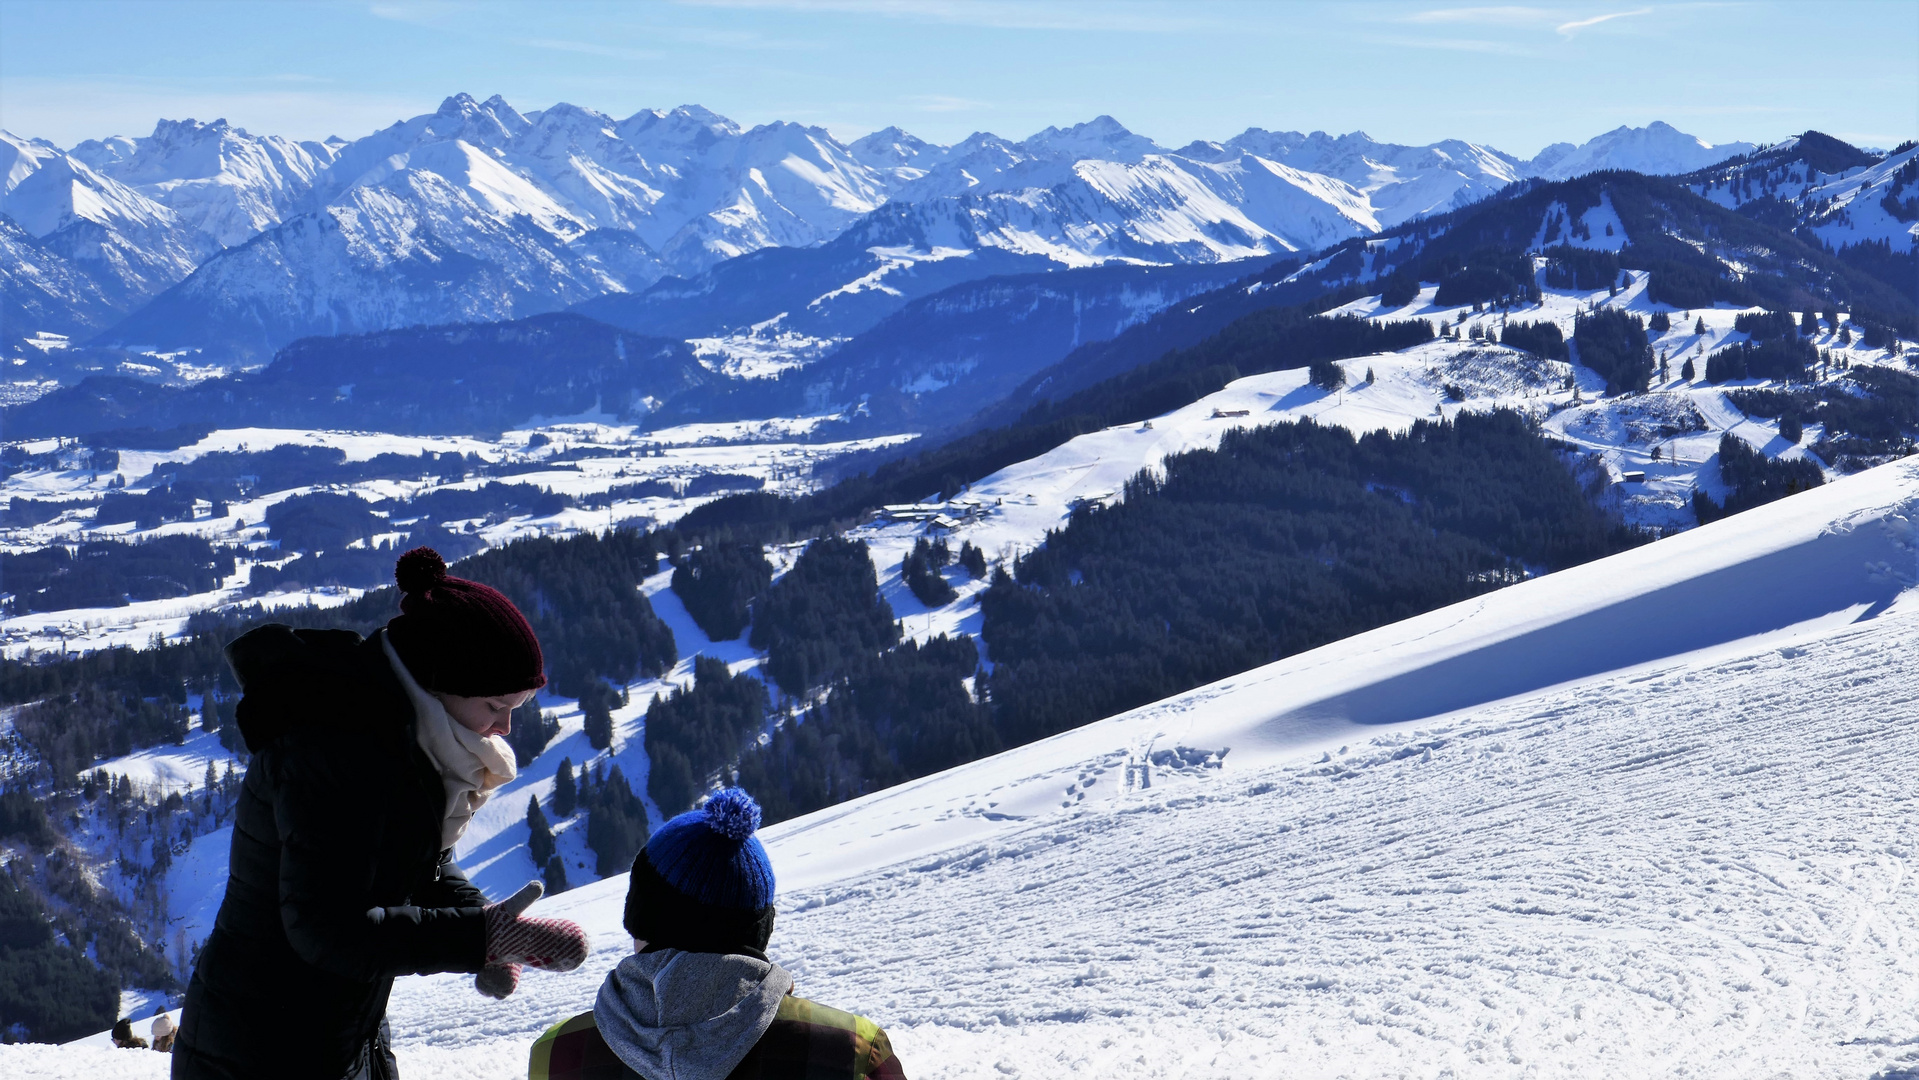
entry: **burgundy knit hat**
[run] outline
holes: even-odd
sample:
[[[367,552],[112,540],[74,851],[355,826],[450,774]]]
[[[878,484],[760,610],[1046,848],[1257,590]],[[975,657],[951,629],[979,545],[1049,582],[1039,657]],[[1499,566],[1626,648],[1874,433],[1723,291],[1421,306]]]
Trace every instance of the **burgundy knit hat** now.
[[[505,595],[484,584],[448,575],[444,559],[431,547],[418,547],[403,554],[396,563],[395,580],[402,593],[401,614],[387,623],[387,634],[412,676],[426,689],[463,697],[507,695],[544,686],[543,657],[536,636],[522,613]]]

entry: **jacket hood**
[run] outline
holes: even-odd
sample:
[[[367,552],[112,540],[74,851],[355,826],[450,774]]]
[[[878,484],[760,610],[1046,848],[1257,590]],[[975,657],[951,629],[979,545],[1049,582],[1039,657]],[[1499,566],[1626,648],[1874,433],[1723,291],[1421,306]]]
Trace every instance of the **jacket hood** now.
[[[373,695],[383,694],[389,699],[405,700],[379,645],[347,630],[296,629],[282,624],[267,624],[240,637],[227,645],[225,655],[244,693],[235,716],[250,753],[258,753],[292,731],[315,725],[372,722],[366,706]],[[342,710],[341,705],[350,699],[359,707]]]
[[[597,1029],[609,1048],[630,1068],[651,1080],[724,1080],[745,1057],[772,1024],[780,1003],[793,987],[792,976],[779,966],[751,957],[664,949],[627,957],[603,982],[594,1010]]]

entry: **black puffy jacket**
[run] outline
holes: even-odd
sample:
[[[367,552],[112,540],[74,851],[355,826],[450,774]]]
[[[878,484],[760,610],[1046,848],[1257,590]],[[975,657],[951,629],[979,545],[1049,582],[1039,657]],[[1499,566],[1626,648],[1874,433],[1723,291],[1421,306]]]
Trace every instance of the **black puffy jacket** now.
[[[316,1078],[389,1075],[392,1062],[382,1028],[390,988],[396,975],[479,971],[485,958],[483,896],[439,847],[446,797],[440,775],[417,744],[415,713],[380,644],[381,631],[366,639],[347,631],[297,630],[278,624],[255,629],[228,645],[227,657],[244,690],[237,717],[252,756],[234,823],[227,892],[190,982],[172,1065],[174,1079]]]

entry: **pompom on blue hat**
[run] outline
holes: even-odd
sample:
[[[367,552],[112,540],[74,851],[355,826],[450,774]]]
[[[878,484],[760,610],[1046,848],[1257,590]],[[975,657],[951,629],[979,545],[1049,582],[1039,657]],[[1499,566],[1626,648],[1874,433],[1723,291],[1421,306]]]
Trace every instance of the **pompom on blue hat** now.
[[[763,817],[760,807],[743,788],[726,788],[712,795],[700,808],[675,816],[650,838],[645,851],[656,873],[677,891],[698,903],[737,910],[756,910],[771,905],[775,892],[775,879],[767,852],[755,834]]]

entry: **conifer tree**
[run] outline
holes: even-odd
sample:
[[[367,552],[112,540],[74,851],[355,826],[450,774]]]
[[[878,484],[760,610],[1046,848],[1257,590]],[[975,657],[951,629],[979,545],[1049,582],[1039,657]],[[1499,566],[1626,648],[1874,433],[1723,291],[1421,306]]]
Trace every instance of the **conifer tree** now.
[[[584,729],[591,747],[596,750],[604,750],[611,746],[613,738],[611,710],[619,702],[619,693],[602,680],[593,680],[586,688],[579,699],[584,721]]]
[[[547,893],[553,896],[566,891],[570,888],[567,878],[564,861],[560,855],[556,853],[550,856],[543,870],[542,875]]]
[[[587,843],[596,855],[596,874],[602,878],[629,870],[634,858],[649,836],[643,804],[630,788],[619,766],[615,765],[603,781],[595,784],[585,800],[588,804]]]
[[[1780,417],[1779,426],[1780,435],[1790,443],[1797,444],[1803,440],[1803,426],[1799,417],[1791,412],[1787,412]]]
[[[552,803],[555,813],[564,818],[571,817],[577,808],[578,800],[578,789],[570,758],[563,758],[556,776]]]
[[[986,571],[986,561],[983,551],[968,540],[963,543],[957,560],[964,570],[974,579],[984,578]]]
[[[1316,388],[1328,393],[1335,391],[1344,385],[1345,379],[1344,371],[1338,363],[1329,359],[1327,360],[1316,360],[1308,365],[1309,383]]]
[[[526,821],[529,828],[529,851],[536,868],[545,866],[554,853],[555,841],[548,821],[540,807],[537,796],[530,794],[526,817]]]

